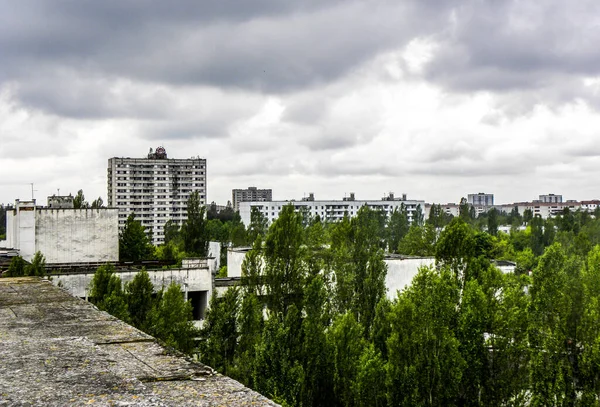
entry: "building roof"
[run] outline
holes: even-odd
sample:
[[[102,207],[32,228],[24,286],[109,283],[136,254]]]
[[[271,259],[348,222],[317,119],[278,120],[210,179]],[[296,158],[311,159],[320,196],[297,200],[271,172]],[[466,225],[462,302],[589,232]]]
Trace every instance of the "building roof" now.
[[[212,369],[166,349],[159,345],[154,338],[95,308],[92,304],[71,296],[65,291],[46,281],[36,278],[2,278],[0,282],[0,382],[0,405],[60,406],[71,405],[107,406],[111,405],[134,406],[276,406],[276,404],[229,378],[215,373]]]

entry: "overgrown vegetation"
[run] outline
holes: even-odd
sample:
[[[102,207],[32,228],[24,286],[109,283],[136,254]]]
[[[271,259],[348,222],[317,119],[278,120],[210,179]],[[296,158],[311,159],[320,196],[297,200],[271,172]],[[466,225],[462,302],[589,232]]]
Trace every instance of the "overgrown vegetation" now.
[[[145,269],[137,273],[133,280],[123,286],[121,279],[115,274],[113,266],[107,265],[98,268],[90,285],[90,299],[98,308],[107,312],[149,334],[161,340],[170,346],[186,353],[191,353],[194,349],[194,339],[198,334],[193,324],[192,307],[190,303],[185,301],[179,285],[171,283],[168,288],[157,293],[153,293],[153,286],[148,274]]]
[[[600,401],[600,318],[600,218],[581,212],[566,212],[549,221],[526,215],[492,213],[477,219],[467,203],[457,219],[450,219],[440,210],[433,210],[426,221],[408,223],[402,208],[386,220],[377,212],[362,207],[356,217],[334,224],[324,224],[317,218],[307,223],[302,214],[287,206],[268,230],[258,233],[242,267],[242,286],[230,289],[222,298],[212,298],[202,336],[201,360],[287,406],[335,406],[598,405]],[[385,294],[386,267],[382,252],[390,249],[407,254],[435,255],[436,267],[421,269],[411,285],[390,301]],[[516,273],[503,274],[489,261],[494,258],[518,261]],[[509,235],[497,231],[499,224],[514,225]]]

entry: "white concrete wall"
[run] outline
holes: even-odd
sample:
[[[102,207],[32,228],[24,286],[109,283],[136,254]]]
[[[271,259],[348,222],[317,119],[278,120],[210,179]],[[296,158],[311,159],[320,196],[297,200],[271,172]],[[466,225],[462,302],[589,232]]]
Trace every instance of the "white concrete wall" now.
[[[198,269],[183,269],[149,270],[147,271],[156,291],[164,287],[168,287],[173,281],[179,284],[183,292],[188,291],[208,291],[208,301],[211,297],[213,288],[212,274],[209,268],[200,268]],[[91,273],[73,274],[60,274],[52,276],[52,281],[54,285],[60,285],[69,291],[72,295],[84,298],[87,296],[86,289],[88,289],[95,273]],[[137,273],[137,271],[116,272],[124,284],[131,281]]]
[[[45,257],[47,263],[107,262],[118,261],[119,254],[118,241],[118,209],[55,209],[43,208],[37,210],[35,226],[35,246]]]
[[[389,299],[393,299],[397,297],[397,293],[412,283],[412,279],[416,276],[420,268],[424,266],[435,266],[435,258],[431,257],[425,257],[423,258],[393,259],[385,259],[388,269],[385,281],[387,292],[387,296]]]
[[[249,249],[228,249],[227,254],[227,277],[241,277],[242,273],[242,264]]]
[[[35,202],[17,203],[17,215],[14,222],[15,231],[17,238],[15,241],[15,248],[19,249],[20,256],[27,261],[31,260],[36,251],[36,241],[35,237],[36,227],[36,211]]]
[[[0,247],[5,248],[15,248],[15,239],[14,216],[14,212],[12,209],[6,211],[6,240],[0,240]]]
[[[214,258],[215,265],[213,266],[216,268],[217,272],[221,265],[220,264],[221,244],[220,242],[216,242],[210,241],[209,244],[208,257],[210,258]]]

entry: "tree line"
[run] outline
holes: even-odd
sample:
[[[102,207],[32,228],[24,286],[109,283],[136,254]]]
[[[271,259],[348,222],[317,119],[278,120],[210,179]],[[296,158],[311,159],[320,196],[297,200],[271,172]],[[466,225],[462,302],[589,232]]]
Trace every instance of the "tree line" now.
[[[599,405],[600,385],[600,248],[592,231],[600,230],[600,219],[583,213],[566,213],[546,221],[536,217],[529,218],[525,229],[495,236],[483,230],[471,213],[449,220],[437,209],[427,220],[410,225],[390,219],[382,221],[381,213],[363,207],[355,218],[328,225],[315,218],[307,223],[301,214],[288,205],[264,233],[259,233],[242,266],[242,284],[211,300],[199,350],[202,361],[286,406],[338,406]],[[397,243],[399,252],[411,239],[420,242],[429,234],[427,249],[436,259],[436,267],[423,267],[410,285],[390,301],[386,295],[384,252]],[[499,257],[522,261],[515,273],[502,274],[490,261]],[[391,229],[400,224],[405,235]]]

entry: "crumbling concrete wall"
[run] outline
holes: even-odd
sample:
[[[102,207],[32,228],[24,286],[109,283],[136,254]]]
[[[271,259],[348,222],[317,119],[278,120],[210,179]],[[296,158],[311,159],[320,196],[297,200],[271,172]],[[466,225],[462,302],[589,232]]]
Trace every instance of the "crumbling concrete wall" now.
[[[118,239],[118,209],[54,209],[44,208],[36,210],[35,229],[35,248],[45,256],[47,264],[58,263],[103,262],[118,261],[119,254]]]

